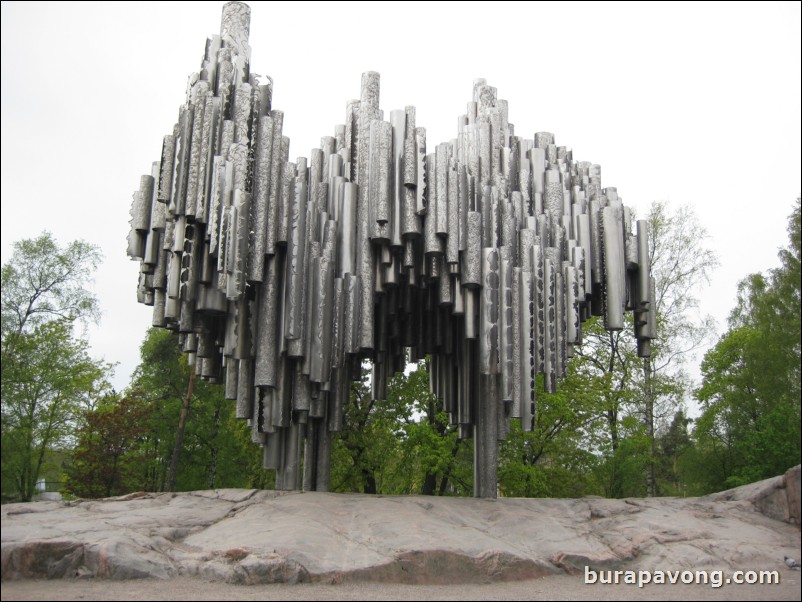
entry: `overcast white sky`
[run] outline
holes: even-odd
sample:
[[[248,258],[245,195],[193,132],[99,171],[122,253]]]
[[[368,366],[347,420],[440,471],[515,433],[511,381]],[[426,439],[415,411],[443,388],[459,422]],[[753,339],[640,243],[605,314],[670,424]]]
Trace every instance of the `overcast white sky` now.
[[[558,144],[573,148],[575,158],[601,164],[603,186],[616,186],[624,202],[643,216],[654,199],[693,206],[722,262],[710,287],[703,292],[703,311],[712,314],[723,328],[741,277],[779,265],[776,250],[787,242],[786,219],[801,189],[800,161],[800,3],[560,3],[311,3],[251,2],[251,70],[274,79],[273,107],[285,111],[284,132],[291,140],[291,157],[305,156],[344,119],[346,100],[358,98],[361,72],[373,69],[381,74],[381,105],[385,112],[412,104],[431,144],[452,139],[477,77],[485,77],[508,102],[517,135],[532,137],[536,131],[553,131]],[[136,304],[137,265],[125,255],[131,195],[160,154],[163,135],[171,132],[184,96],[187,75],[199,69],[207,35],[218,33],[222,2],[92,3],[2,2],[2,263],[10,259],[12,242],[50,230],[62,244],[79,237],[100,246],[106,258],[94,281],[103,312],[102,323],[88,332],[94,355],[118,364],[113,384],[123,389],[138,361],[139,346],[151,319],[151,308]]]

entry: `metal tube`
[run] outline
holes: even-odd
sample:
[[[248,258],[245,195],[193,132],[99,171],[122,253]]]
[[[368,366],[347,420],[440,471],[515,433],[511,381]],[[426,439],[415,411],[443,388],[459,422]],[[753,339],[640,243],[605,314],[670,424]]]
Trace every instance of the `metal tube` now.
[[[435,162],[434,180],[436,204],[435,223],[435,233],[440,237],[446,238],[449,233],[449,192],[448,188],[449,180],[449,164],[451,149],[450,143],[441,143],[436,147]]]
[[[417,176],[416,199],[416,211],[418,215],[423,215],[426,211],[426,195],[428,195],[425,163],[426,157],[426,132],[425,128],[419,127],[415,129],[415,133],[417,152]]]
[[[446,167],[447,171],[446,176],[446,193],[448,198],[447,213],[447,221],[446,228],[447,232],[446,247],[446,260],[448,264],[455,265],[459,263],[460,221],[460,212],[457,163],[452,157],[447,163]]]
[[[488,498],[495,499],[497,495],[498,434],[498,394],[497,375],[481,374],[480,379],[480,387],[476,420],[474,427],[474,497]]]
[[[253,168],[253,189],[251,211],[251,226],[252,230],[251,247],[251,257],[248,276],[249,280],[261,282],[264,272],[266,244],[267,216],[270,210],[268,202],[271,185],[270,180],[273,127],[272,118],[268,116],[260,117]]]
[[[303,334],[304,286],[306,273],[305,268],[306,264],[304,235],[306,231],[306,220],[307,192],[305,178],[296,178],[295,192],[293,196],[290,217],[290,227],[288,240],[285,277],[287,282],[286,303],[286,316],[284,336],[289,340],[297,340],[302,338]]]
[[[498,272],[499,278],[499,368],[501,375],[500,400],[512,404],[513,398],[513,308],[512,279],[512,263],[508,247],[503,247],[498,250],[500,259]]]
[[[471,210],[468,214],[467,249],[462,259],[461,270],[462,282],[463,286],[470,288],[477,288],[481,286],[482,247],[482,214]]]
[[[493,375],[499,373],[499,349],[500,309],[499,305],[500,285],[499,273],[501,260],[498,249],[490,247],[482,249],[482,280],[483,284],[480,297],[479,326],[479,369],[482,374]]]
[[[290,219],[291,208],[294,201],[295,193],[295,182],[296,178],[299,174],[298,170],[299,166],[292,162],[286,162],[282,164],[280,189],[277,200],[278,205],[276,231],[274,245],[274,254],[276,248],[287,245],[289,237]],[[282,153],[284,151],[282,142]]]
[[[273,110],[270,114],[272,122],[272,145],[270,155],[270,176],[268,180],[269,192],[267,206],[265,241],[265,254],[274,254],[276,245],[278,240],[280,216],[279,209],[285,172],[282,165],[283,153],[283,138],[282,134],[284,114],[278,110]]]
[[[605,277],[604,285],[605,313],[605,327],[609,330],[623,330],[623,322],[624,300],[621,293],[623,285],[620,268],[623,264],[622,241],[614,209],[606,206],[603,210],[601,223],[603,243],[604,271]]]
[[[426,182],[426,194],[427,206],[424,218],[424,253],[427,255],[438,255],[444,253],[444,239],[437,235],[438,206],[438,202],[436,179],[436,157],[433,153],[426,156],[425,166]]]

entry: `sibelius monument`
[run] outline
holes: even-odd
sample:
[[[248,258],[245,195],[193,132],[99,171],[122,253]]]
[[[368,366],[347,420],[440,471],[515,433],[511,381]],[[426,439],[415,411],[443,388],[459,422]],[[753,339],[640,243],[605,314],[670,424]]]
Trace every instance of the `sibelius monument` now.
[[[372,395],[383,400],[388,379],[410,361],[430,356],[430,385],[463,438],[474,437],[474,490],[477,497],[495,497],[498,447],[514,417],[531,431],[536,411],[536,375],[543,375],[544,390],[554,392],[590,315],[603,315],[607,330],[624,329],[624,311],[632,311],[639,356],[648,357],[656,329],[646,221],[635,223],[613,187],[602,188],[599,165],[574,160],[571,149],[556,145],[553,133],[539,132],[530,140],[515,135],[506,104],[484,80],[477,80],[454,140],[427,147],[426,130],[416,125],[414,106],[391,111],[387,121],[379,105],[379,74],[363,73],[359,100],[348,101],[344,121],[306,157],[289,160],[289,139],[282,135],[283,112],[272,107],[272,80],[261,83],[249,66],[250,7],[237,1],[224,5],[220,34],[208,38],[200,72],[192,75],[174,128],[163,140],[162,155],[134,193],[128,255],[140,261],[138,301],[153,307],[153,325],[176,331],[197,376],[225,384],[226,397],[236,401],[237,416],[250,421],[254,439],[263,446],[264,467],[277,470],[277,489],[328,490],[332,432],[341,430],[351,382],[365,359],[372,363]]]

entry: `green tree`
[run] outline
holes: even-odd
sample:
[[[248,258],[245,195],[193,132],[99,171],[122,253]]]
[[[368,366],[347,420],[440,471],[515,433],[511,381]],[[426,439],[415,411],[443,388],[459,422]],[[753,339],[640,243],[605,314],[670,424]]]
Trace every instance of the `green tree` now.
[[[670,419],[682,405],[689,381],[685,369],[688,360],[710,331],[710,319],[698,318],[698,293],[717,263],[715,256],[706,246],[706,233],[689,207],[673,210],[665,203],[653,203],[647,216],[650,239],[649,256],[656,287],[657,338],[652,342],[650,359],[638,359],[635,339],[630,328],[617,332],[607,332],[601,319],[593,318],[583,325],[583,344],[577,348],[556,394],[544,394],[539,383],[535,431],[524,434],[516,425],[501,448],[500,485],[506,495],[566,496],[590,494],[602,494],[613,497],[660,494],[662,473],[655,473],[660,453],[655,436],[667,428]]]
[[[93,404],[95,398],[105,386],[104,374],[111,368],[88,357],[86,341],[74,337],[72,326],[76,320],[95,319],[98,315],[97,298],[85,288],[101,259],[98,248],[83,241],[75,241],[62,248],[47,231],[37,238],[15,242],[11,260],[2,267],[2,324],[0,346],[0,395],[2,399],[2,490],[4,499],[11,497],[26,500],[31,498],[47,458],[53,451],[70,445],[81,406]]]
[[[16,335],[15,350],[4,359],[2,392],[2,467],[4,496],[13,495],[23,501],[30,501],[49,450],[69,448],[74,442],[73,435],[82,410],[92,405],[94,399],[102,395],[107,387],[105,375],[110,367],[90,358],[87,352],[87,342],[72,338],[69,325],[58,320],[39,324],[31,330]]]
[[[332,448],[331,491],[341,491],[390,494],[465,495],[472,493],[472,447],[469,441],[459,441],[455,425],[450,425],[441,403],[429,392],[429,377],[425,362],[421,362],[413,369],[394,375],[387,389],[387,397],[383,400],[372,399],[366,371],[352,384],[351,398],[346,406],[343,431],[333,437]]]
[[[49,321],[65,321],[70,323],[77,319],[98,319],[99,309],[97,298],[86,287],[102,258],[98,247],[80,240],[71,242],[62,249],[49,232],[45,231],[37,239],[27,239],[13,243],[14,252],[11,261],[2,267],[2,352],[4,365],[7,352],[12,352],[20,335],[24,332]]]
[[[635,341],[630,329],[618,332],[606,332],[600,323],[591,321],[586,325],[583,344],[576,352],[577,367],[573,376],[586,380],[586,386],[596,400],[599,420],[593,422],[587,441],[591,443],[593,451],[601,456],[598,475],[605,493],[613,497],[661,494],[656,472],[657,456],[656,436],[670,421],[690,391],[690,380],[686,371],[687,363],[712,331],[711,318],[698,315],[698,295],[718,263],[714,252],[708,248],[706,231],[688,206],[673,211],[667,203],[657,202],[650,207],[648,216],[650,265],[655,282],[655,302],[657,337],[651,343],[651,357],[642,359],[637,358]]]
[[[699,294],[702,288],[709,284],[711,275],[719,264],[717,256],[708,246],[709,235],[690,206],[684,206],[674,210],[665,202],[656,202],[651,205],[648,217],[650,240],[650,260],[656,291],[657,338],[652,343],[651,357],[642,360],[641,397],[641,410],[649,441],[649,455],[646,467],[647,496],[663,494],[656,472],[659,457],[656,434],[668,427],[668,422],[683,405],[683,401],[691,392],[691,381],[687,372],[688,363],[704,343],[709,341],[714,329],[712,317],[699,314]],[[667,489],[671,491],[671,483],[666,483]]]
[[[596,477],[605,495],[612,497],[620,497],[644,494],[639,484],[632,488],[632,467],[642,464],[645,468],[645,458],[634,459],[629,457],[634,450],[644,450],[642,445],[635,446],[625,440],[631,436],[645,437],[644,428],[638,428],[639,379],[642,374],[639,367],[634,338],[629,330],[609,332],[605,330],[601,319],[595,318],[587,323],[583,335],[583,345],[575,351],[569,378],[560,383],[560,387],[574,392],[575,397],[581,396],[588,403],[586,411],[592,413],[587,422],[587,436],[583,444],[586,450],[598,454],[600,458]]]
[[[704,409],[694,433],[709,468],[699,475],[701,490],[717,490],[777,475],[800,462],[800,360],[801,315],[800,295],[800,199],[797,199],[788,223],[789,245],[779,251],[780,266],[766,273],[749,275],[740,285],[737,304],[730,317],[729,329],[706,355],[702,364],[703,383],[696,393]]]
[[[392,407],[387,400],[376,401],[371,394],[366,366],[362,366],[359,378],[354,379],[351,387],[350,398],[344,408],[344,426],[342,431],[335,434],[332,440],[332,457],[330,485],[332,491],[373,493],[385,493],[388,486],[387,479],[391,474],[392,460],[398,457],[398,437],[399,423],[397,415],[397,408]]]
[[[471,440],[459,440],[457,426],[449,423],[449,418],[440,401],[430,393],[428,364],[420,361],[416,368],[408,373],[395,375],[388,392],[388,400],[401,409],[396,415],[403,421],[401,428],[401,458],[398,470],[400,493],[417,493],[425,495],[471,495],[473,490],[472,453]]]
[[[150,461],[143,467],[142,489],[150,491],[164,491],[167,485],[169,464],[175,440],[175,433],[179,415],[182,396],[186,388],[185,371],[181,363],[181,352],[175,334],[167,330],[153,328],[148,330],[140,348],[141,364],[135,369],[132,379],[131,390],[140,392],[153,406],[150,422],[146,437],[146,444]]]
[[[578,372],[582,365],[578,358],[569,363],[568,374],[556,394],[542,393],[542,375],[537,378],[537,408],[534,431],[524,433],[518,420],[512,420],[510,433],[500,446],[499,489],[503,495],[519,497],[572,497],[603,493],[598,480],[599,453],[593,451],[596,446],[588,444],[590,435],[604,430],[599,424],[598,404],[599,400],[593,387],[593,381]]]
[[[657,479],[662,485],[662,493],[669,495],[686,495],[686,472],[683,460],[688,454],[693,445],[688,429],[693,420],[685,416],[684,411],[680,409],[675,414],[669,427],[657,437],[656,444],[657,453],[656,472]]]
[[[221,487],[267,486],[271,482],[261,467],[262,452],[251,440],[250,431],[245,422],[234,418],[234,402],[225,399],[223,386],[196,379],[190,391],[189,384],[193,368],[189,367],[178,343],[178,335],[167,330],[154,328],[149,330],[141,346],[141,362],[134,373],[131,390],[144,397],[152,407],[144,440],[148,461],[142,463],[140,489],[161,491],[170,489],[170,467],[178,447],[181,462],[176,464],[174,489],[181,491]],[[180,444],[176,446],[181,416],[185,412],[185,427]]]

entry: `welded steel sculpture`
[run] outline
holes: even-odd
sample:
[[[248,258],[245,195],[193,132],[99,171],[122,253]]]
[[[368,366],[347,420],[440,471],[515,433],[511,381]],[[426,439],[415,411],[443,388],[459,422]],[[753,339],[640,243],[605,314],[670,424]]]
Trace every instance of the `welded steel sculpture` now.
[[[425,129],[416,126],[414,106],[391,112],[387,121],[379,107],[379,74],[363,73],[360,99],[347,102],[345,120],[307,157],[289,161],[289,139],[282,135],[283,113],[271,107],[272,81],[261,85],[249,66],[249,6],[232,1],[223,7],[221,34],[208,39],[200,74],[193,74],[173,132],[164,137],[162,155],[134,194],[128,255],[141,260],[138,301],[153,306],[153,325],[177,330],[198,376],[225,383],[226,397],[236,400],[237,415],[251,422],[254,439],[264,446],[264,466],[277,469],[277,488],[325,491],[328,487],[331,432],[341,430],[351,382],[364,360],[371,360],[373,397],[384,398],[387,380],[411,361],[430,355],[431,390],[441,400],[462,437],[474,437],[475,495],[495,498],[498,441],[505,438],[511,418],[521,419],[525,431],[534,427],[537,374],[548,392],[555,390],[589,315],[604,315],[607,329],[622,330],[625,310],[632,310],[640,355],[648,356],[655,327],[646,222],[640,220],[633,235],[630,213],[612,187],[601,187],[600,166],[574,160],[570,149],[556,144],[552,133],[538,132],[531,141],[514,135],[506,104],[484,80],[476,80],[466,114],[461,117],[456,139],[427,148]]]

